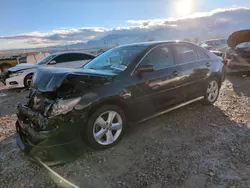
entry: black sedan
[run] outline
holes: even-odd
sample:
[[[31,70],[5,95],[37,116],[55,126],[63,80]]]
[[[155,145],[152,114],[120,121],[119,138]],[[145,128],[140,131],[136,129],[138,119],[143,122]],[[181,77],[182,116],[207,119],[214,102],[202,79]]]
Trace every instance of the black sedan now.
[[[32,88],[27,104],[18,104],[18,119],[16,126],[18,134],[17,141],[18,146],[31,156],[44,160],[52,157],[55,153],[60,160],[65,156],[65,151],[72,154],[75,140],[79,138],[93,148],[98,149],[104,149],[117,144],[124,134],[129,122],[141,122],[202,99],[206,104],[213,104],[217,99],[221,85],[224,79],[224,70],[222,59],[214,54],[196,45],[185,42],[156,42],[140,43],[121,46],[108,50],[79,69],[53,68],[39,68],[33,78]]]

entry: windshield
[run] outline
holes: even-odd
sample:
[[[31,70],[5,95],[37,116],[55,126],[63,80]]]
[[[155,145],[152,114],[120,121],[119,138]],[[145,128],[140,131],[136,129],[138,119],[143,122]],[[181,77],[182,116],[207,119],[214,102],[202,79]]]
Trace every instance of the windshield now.
[[[91,61],[86,65],[82,68],[90,69],[101,70],[106,70],[114,72],[120,72],[125,70],[128,66],[142,51],[146,49],[146,46],[123,46],[125,47],[121,47],[115,48],[105,52],[97,57]]]
[[[38,65],[43,65],[48,63],[48,61],[49,61],[55,57],[57,56],[55,55],[50,55],[46,57],[36,63]]]
[[[250,42],[244,42],[239,44],[235,47],[238,49],[241,48],[248,48],[250,46]]]

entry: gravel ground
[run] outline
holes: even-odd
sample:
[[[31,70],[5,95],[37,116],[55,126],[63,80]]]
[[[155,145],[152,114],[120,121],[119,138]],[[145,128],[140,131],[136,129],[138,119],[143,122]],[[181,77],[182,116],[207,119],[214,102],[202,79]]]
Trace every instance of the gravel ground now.
[[[131,188],[138,187],[159,188],[163,187],[196,188],[214,187],[219,188],[250,188],[250,86],[250,76],[237,75],[228,77],[222,87],[219,99],[214,106],[205,106],[200,103],[196,103],[177,110],[162,116],[132,127],[125,136],[123,140],[115,147],[104,151],[91,152],[87,151],[80,159],[62,166],[58,166],[51,168],[56,172],[71,182],[81,187],[126,187]],[[6,92],[7,96],[0,97],[0,104],[1,108],[0,115],[0,187],[69,187],[44,168],[37,165],[29,161],[19,150],[16,146],[14,138],[15,108],[16,104],[25,100],[26,92],[15,93],[16,91]]]

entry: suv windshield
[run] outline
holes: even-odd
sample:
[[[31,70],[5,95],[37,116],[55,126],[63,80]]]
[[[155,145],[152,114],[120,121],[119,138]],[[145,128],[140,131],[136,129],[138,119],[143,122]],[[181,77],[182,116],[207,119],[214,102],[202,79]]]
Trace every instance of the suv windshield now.
[[[248,48],[250,46],[250,42],[245,42],[238,44],[236,47],[236,49],[244,48]]]
[[[49,63],[47,62],[49,61],[55,57],[57,55],[50,55],[46,57],[36,63],[37,65],[41,65]]]
[[[86,65],[82,68],[91,69],[102,70],[106,70],[115,72],[119,72],[124,71],[131,62],[136,59],[136,57],[148,47],[146,46],[122,46],[124,47],[120,47],[114,48],[105,52],[97,57],[91,61]]]

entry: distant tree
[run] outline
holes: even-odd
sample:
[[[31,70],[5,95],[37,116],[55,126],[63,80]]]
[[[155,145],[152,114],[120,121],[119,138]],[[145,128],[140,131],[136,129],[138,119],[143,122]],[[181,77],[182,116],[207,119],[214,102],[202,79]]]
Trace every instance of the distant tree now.
[[[154,37],[150,37],[149,36],[148,41],[154,41],[156,39]]]

